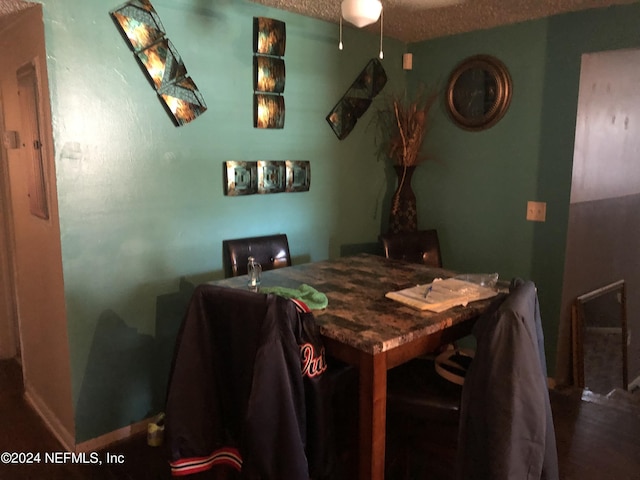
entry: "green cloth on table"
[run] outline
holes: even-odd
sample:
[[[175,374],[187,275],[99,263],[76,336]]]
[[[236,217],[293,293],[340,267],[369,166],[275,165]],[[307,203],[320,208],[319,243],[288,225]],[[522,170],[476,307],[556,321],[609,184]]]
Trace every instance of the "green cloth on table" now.
[[[312,310],[318,310],[326,308],[328,304],[328,299],[326,295],[318,291],[314,288],[306,284],[302,284],[297,288],[275,287],[261,287],[260,292],[263,293],[272,293],[285,298],[292,298],[297,299],[303,302]]]

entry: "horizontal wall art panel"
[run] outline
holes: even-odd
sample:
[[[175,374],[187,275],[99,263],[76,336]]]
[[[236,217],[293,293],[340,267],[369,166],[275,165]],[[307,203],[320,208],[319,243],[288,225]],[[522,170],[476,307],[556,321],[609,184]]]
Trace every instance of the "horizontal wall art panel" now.
[[[310,161],[228,161],[223,163],[224,183],[224,193],[228,196],[237,196],[255,194],[268,194],[284,192],[302,192],[310,190]]]
[[[257,161],[258,183],[258,193],[274,193],[281,192],[285,190],[286,173],[284,161]]]
[[[286,192],[295,192],[308,191],[310,188],[310,161],[286,161]]]
[[[257,162],[241,161],[228,161],[224,163],[225,195],[230,196],[249,195],[257,192]]]

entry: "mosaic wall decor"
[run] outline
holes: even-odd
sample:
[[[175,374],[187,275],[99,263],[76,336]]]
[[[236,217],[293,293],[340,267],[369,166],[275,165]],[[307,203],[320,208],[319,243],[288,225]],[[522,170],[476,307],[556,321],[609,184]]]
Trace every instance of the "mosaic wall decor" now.
[[[257,163],[244,161],[226,161],[224,167],[225,195],[231,196],[246,195],[257,193]]]
[[[283,94],[285,86],[286,74],[284,57],[286,46],[286,26],[284,22],[269,18],[261,17],[254,17],[253,22],[254,77],[253,81],[254,95],[254,127],[264,129],[280,129],[284,128],[285,106]]]
[[[310,187],[310,163],[307,161],[286,161],[286,186],[285,190],[288,192],[308,191]]]
[[[225,196],[235,196],[255,194],[267,194],[285,192],[301,192],[310,190],[310,161],[228,161],[223,164]]]
[[[166,36],[163,26],[157,13],[149,0],[131,0],[110,12],[111,17],[128,45],[134,53],[139,64],[156,92],[161,103],[176,126],[180,126],[190,122],[203,113],[207,108],[203,98],[192,79],[187,74],[187,70],[175,48]]]
[[[387,80],[386,72],[378,58],[372,58],[340,100],[326,117],[327,121],[339,140],[346,138],[356,125],[357,121],[368,109],[372,101],[382,90],[386,84]]]
[[[257,161],[258,181],[258,193],[275,193],[285,191],[285,182],[286,178],[285,165],[285,161]]]

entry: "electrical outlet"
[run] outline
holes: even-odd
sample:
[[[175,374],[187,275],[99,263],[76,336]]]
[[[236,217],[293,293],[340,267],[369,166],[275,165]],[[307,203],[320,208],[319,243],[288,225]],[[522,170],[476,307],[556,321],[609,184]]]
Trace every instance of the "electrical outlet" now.
[[[526,220],[531,221],[545,222],[546,218],[546,202],[542,202],[528,201],[527,206]]]

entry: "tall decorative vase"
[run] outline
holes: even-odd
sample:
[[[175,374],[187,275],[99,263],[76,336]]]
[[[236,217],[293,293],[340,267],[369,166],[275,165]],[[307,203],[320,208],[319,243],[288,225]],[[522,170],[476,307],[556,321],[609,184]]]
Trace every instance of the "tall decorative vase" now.
[[[398,179],[397,188],[393,196],[391,206],[389,222],[389,233],[397,233],[412,232],[417,230],[417,217],[416,198],[411,185],[411,180],[416,167],[414,166],[394,166]]]

